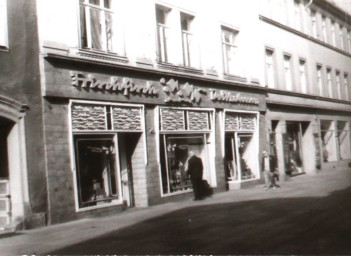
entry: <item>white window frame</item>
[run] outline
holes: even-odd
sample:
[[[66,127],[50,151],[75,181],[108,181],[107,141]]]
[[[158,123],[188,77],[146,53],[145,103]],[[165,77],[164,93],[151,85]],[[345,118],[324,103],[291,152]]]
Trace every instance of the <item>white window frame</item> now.
[[[327,72],[326,70],[327,76],[327,85],[328,97],[331,98],[333,97],[332,88],[332,70],[331,68],[327,68]]]
[[[194,36],[192,32],[191,26],[194,19],[194,16],[191,15],[186,13],[181,12],[180,15],[181,22],[184,18],[185,19],[187,23],[187,29],[184,29],[181,27],[182,48],[183,52],[183,65],[187,67],[191,67],[192,65],[192,56],[191,52],[193,47],[192,46],[193,36]]]
[[[317,12],[315,10],[311,10],[311,22],[312,32],[312,36],[315,38],[317,38]]]
[[[335,77],[337,96],[338,99],[341,99],[342,95],[341,94],[341,78],[340,80],[341,72],[338,70],[336,70],[335,73]]]
[[[301,91],[303,93],[307,93],[307,79],[306,60],[302,59],[300,59],[299,62],[300,81]]]
[[[350,29],[347,29],[347,38],[348,52],[351,52],[351,34]]]
[[[275,69],[274,54],[274,50],[270,49],[265,49],[265,57],[266,75],[266,82],[269,88],[274,88],[276,87],[275,82]]]
[[[223,63],[224,73],[227,74],[235,74],[235,65],[236,59],[234,58],[237,58],[236,53],[238,48],[237,43],[237,39],[239,32],[238,30],[222,25],[221,28],[221,37],[222,47]],[[230,33],[230,39],[228,43],[225,39],[225,35],[226,33]]]
[[[89,0],[82,0],[85,2],[79,2],[80,8],[84,7],[85,21],[85,26],[87,45],[83,47],[82,35],[83,31],[80,31],[80,48],[87,49],[96,51],[109,52],[117,52],[113,49],[114,47],[114,42],[113,31],[111,33],[111,40],[110,45],[107,37],[106,16],[106,12],[114,18],[114,11],[110,8],[105,8],[104,4],[104,0],[99,0],[101,4],[96,5],[89,3]],[[101,35],[101,49],[98,49],[93,46],[93,42],[91,29],[91,9],[99,11],[100,15]],[[111,26],[113,30],[113,20]],[[84,25],[80,24],[80,28]],[[81,24],[81,19],[80,22]]]
[[[292,55],[285,54],[283,55],[284,69],[285,85],[285,89],[289,91],[293,91],[293,83],[292,78],[293,80],[292,73],[292,68],[291,61],[292,63],[291,56]]]
[[[7,14],[7,0],[0,0],[0,50],[3,49],[8,49],[9,45],[8,38],[8,33]]]
[[[327,43],[327,25],[326,16],[323,15],[322,18],[322,29],[323,41]]]
[[[344,39],[343,26],[339,24],[339,35],[340,47],[343,51],[344,49]]]
[[[316,66],[317,78],[316,76],[317,80],[318,94],[321,96],[323,96],[323,79],[322,74],[323,66],[319,64],[317,64]]]
[[[350,100],[349,91],[349,83],[348,78],[349,80],[348,73],[344,73],[343,81],[344,89],[345,96],[345,100]]]
[[[118,152],[118,130],[87,131],[77,131],[73,130],[72,123],[72,105],[75,104],[107,105],[113,106],[130,107],[136,107],[141,109],[141,122],[142,130],[140,131],[142,138],[144,146],[144,161],[147,165],[147,150],[145,126],[145,109],[144,105],[136,104],[120,103],[104,102],[100,101],[80,100],[70,100],[68,105],[69,109],[68,113],[69,129],[69,142],[71,161],[70,161],[73,178],[74,185],[74,189],[75,207],[76,212],[84,212],[96,209],[109,207],[123,204],[123,197],[121,196],[117,199],[110,203],[103,204],[94,206],[84,207],[79,207],[79,201],[78,194],[79,192],[77,176],[75,151],[74,138],[75,135],[82,135],[86,134],[97,135],[114,135],[114,143]],[[120,177],[120,169],[119,160],[116,160],[117,175]],[[122,191],[121,180],[119,180],[119,194],[122,195]]]
[[[156,15],[157,37],[157,47],[158,53],[157,51],[158,57],[158,61],[166,63],[169,62],[168,49],[169,46],[168,39],[170,31],[170,28],[167,23],[167,20],[169,13],[171,10],[170,8],[159,5],[156,5],[155,8]],[[162,11],[164,13],[165,19],[164,23],[160,22],[157,18],[157,13],[158,11]]]
[[[332,42],[331,42],[334,47],[336,46],[336,38],[335,27],[335,23],[336,25],[335,21],[331,20],[331,38]]]

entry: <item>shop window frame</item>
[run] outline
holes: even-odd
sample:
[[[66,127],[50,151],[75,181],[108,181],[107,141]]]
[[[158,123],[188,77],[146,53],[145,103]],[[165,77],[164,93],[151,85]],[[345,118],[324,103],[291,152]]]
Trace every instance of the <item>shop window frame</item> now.
[[[255,111],[250,111],[232,110],[226,109],[223,111],[222,126],[222,149],[223,155],[224,157],[225,147],[225,137],[226,133],[234,133],[235,143],[237,143],[239,135],[245,136],[250,135],[252,135],[252,139],[256,140],[254,143],[256,144],[256,148],[258,149],[260,144],[259,139],[259,112]],[[240,130],[231,130],[227,130],[225,120],[226,122],[226,115],[227,113],[231,113],[241,115],[246,115],[244,114],[253,115],[256,117],[256,125],[254,130],[244,130],[246,129]],[[259,163],[260,163],[258,156],[259,156],[259,152],[257,149],[257,157],[256,170],[255,177],[248,179],[242,179],[241,175],[241,171],[240,174],[238,171],[239,177],[239,179],[233,180],[230,182],[239,183],[247,182],[260,179],[261,174],[260,169]],[[236,144],[235,152],[234,152],[236,160],[240,159],[239,158],[238,146]],[[236,167],[241,169],[241,163]]]
[[[83,212],[103,208],[117,206],[123,204],[122,187],[121,173],[120,166],[118,142],[118,134],[125,132],[132,133],[141,134],[144,145],[144,161],[147,165],[147,154],[145,128],[145,106],[138,104],[115,103],[109,102],[96,101],[82,100],[70,100],[68,105],[69,109],[68,113],[69,129],[69,140],[71,161],[70,161],[73,178],[74,190],[75,208],[76,212]],[[116,153],[116,158],[115,163],[118,180],[119,195],[118,199],[110,203],[85,207],[80,207],[79,202],[79,190],[78,185],[76,165],[77,161],[76,156],[75,143],[74,143],[76,135],[109,136],[114,136],[114,140]],[[124,107],[139,108],[140,110],[141,121],[140,125],[142,130],[122,130],[114,129],[113,124],[107,125],[105,130],[74,130],[72,123],[72,106],[73,104],[105,106],[114,107]],[[112,122],[112,110],[110,113],[106,113],[106,117],[109,114]]]
[[[160,182],[159,183],[160,187],[160,191],[161,197],[168,197],[193,192],[192,188],[182,191],[164,193],[163,183],[162,176],[162,166],[161,162],[164,161],[167,163],[166,154],[161,149],[165,150],[165,142],[164,138],[167,136],[175,136],[194,137],[198,137],[201,135],[204,139],[204,146],[207,147],[207,153],[209,156],[211,152],[215,152],[213,148],[215,144],[215,110],[212,108],[204,108],[182,107],[169,107],[166,106],[162,107],[157,107],[155,113],[155,127],[157,127],[156,132],[157,161],[158,161]],[[161,113],[162,109],[189,111],[188,112],[194,111],[205,112],[209,114],[208,118],[209,122],[209,129],[205,130],[188,130],[188,115],[184,115],[185,119],[185,125],[183,130],[162,130],[161,119]],[[212,176],[214,161],[209,159],[208,162],[209,163],[208,170],[209,174],[213,180],[213,184],[216,184],[216,179]],[[166,169],[167,174],[169,169]],[[162,159],[163,156],[166,159]],[[163,145],[161,146],[162,141]]]

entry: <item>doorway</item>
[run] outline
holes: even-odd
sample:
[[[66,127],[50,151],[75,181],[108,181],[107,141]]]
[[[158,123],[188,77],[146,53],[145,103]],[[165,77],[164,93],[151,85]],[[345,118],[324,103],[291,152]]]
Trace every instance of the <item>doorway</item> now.
[[[133,178],[133,163],[136,162],[132,160],[135,153],[137,146],[141,136],[141,134],[137,133],[119,133],[118,136],[119,149],[120,169],[121,173],[122,193],[123,201],[126,207],[134,207],[135,205],[134,189]]]
[[[302,142],[303,127],[302,122],[286,122],[286,133],[284,136],[284,151],[285,169],[287,174],[291,176],[298,175],[304,173],[303,166]]]

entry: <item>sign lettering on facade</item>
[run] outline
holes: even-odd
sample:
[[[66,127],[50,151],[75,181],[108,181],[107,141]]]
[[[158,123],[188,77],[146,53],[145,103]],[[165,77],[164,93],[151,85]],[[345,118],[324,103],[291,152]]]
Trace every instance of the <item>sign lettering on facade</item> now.
[[[259,100],[256,98],[243,96],[239,93],[233,94],[227,91],[219,90],[211,90],[210,95],[211,100],[214,101],[222,102],[237,103],[250,104],[259,105]]]
[[[89,74],[87,75],[71,71],[70,74],[72,81],[72,85],[76,87],[83,88],[105,91],[122,92],[126,97],[130,94],[158,95],[158,90],[152,82],[147,81],[146,84],[136,84],[133,79],[128,78],[110,77],[110,81],[106,81],[95,78],[94,75]]]

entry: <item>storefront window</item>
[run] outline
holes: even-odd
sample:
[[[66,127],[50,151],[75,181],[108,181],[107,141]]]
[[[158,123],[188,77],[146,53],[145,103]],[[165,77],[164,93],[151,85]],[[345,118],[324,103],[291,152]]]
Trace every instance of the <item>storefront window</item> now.
[[[126,200],[128,206],[132,205],[134,200],[133,195],[132,173],[133,171],[132,158],[142,159],[142,150],[141,135],[143,131],[143,120],[142,115],[143,107],[139,105],[113,104],[104,104],[100,102],[92,103],[76,101],[71,101],[71,123],[73,143],[75,176],[77,196],[77,208],[93,207],[113,203],[121,203]],[[142,160],[138,160],[134,169],[136,172],[141,171],[138,166],[142,166]]]
[[[257,126],[257,114],[246,113],[226,112],[225,119],[225,165],[226,177],[228,181],[252,180],[259,177],[258,170],[258,152],[257,145],[258,147]]]
[[[189,151],[192,151],[198,156],[202,159],[204,166],[209,166],[207,154],[207,149],[204,136],[192,135],[183,136],[183,135],[178,136],[170,135],[162,135],[163,149],[163,159],[164,159],[162,171],[162,176],[163,192],[164,194],[187,190],[192,188],[189,178],[186,174],[185,166]]]
[[[79,206],[82,207],[93,206],[104,203],[108,203],[118,198],[118,182],[116,164],[116,155],[114,137],[113,135],[74,135],[74,141],[76,156],[76,166],[79,196]]]
[[[347,122],[343,121],[338,121],[337,124],[337,132],[338,144],[339,150],[340,160],[350,159],[351,158],[350,145],[350,137]]]
[[[160,108],[160,157],[161,169],[162,191],[163,195],[191,191],[192,187],[190,180],[186,173],[185,167],[189,151],[193,151],[197,156],[201,158],[204,166],[203,175],[203,179],[208,179],[211,175],[211,160],[209,152],[211,145],[210,141],[212,122],[212,112],[207,110],[200,110],[177,108]]]
[[[333,121],[321,120],[321,132],[322,148],[323,162],[337,161],[336,152],[336,145],[334,131],[334,123]]]

